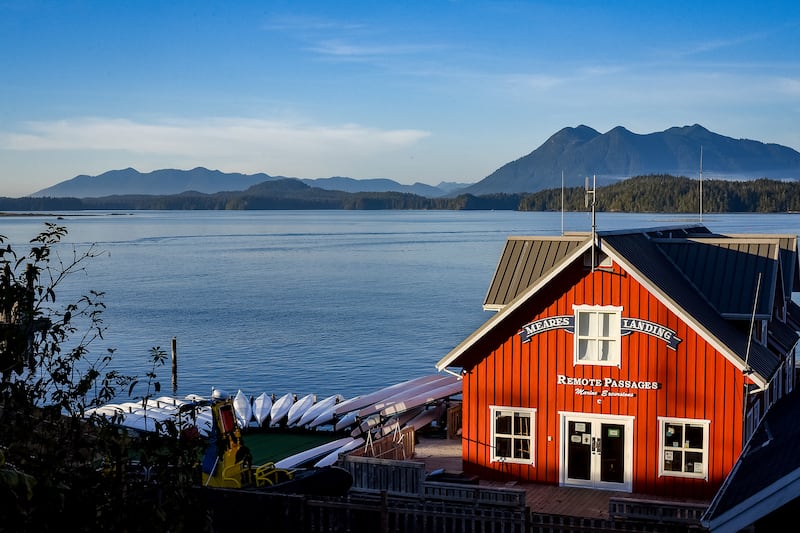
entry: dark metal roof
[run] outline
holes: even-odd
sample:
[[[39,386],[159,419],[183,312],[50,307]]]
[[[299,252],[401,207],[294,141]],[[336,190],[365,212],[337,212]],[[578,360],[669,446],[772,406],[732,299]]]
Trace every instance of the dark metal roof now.
[[[484,310],[498,310],[507,304],[548,272],[556,268],[576,248],[591,237],[588,234],[558,237],[508,237],[484,301]]]
[[[775,403],[767,412],[720,489],[702,518],[702,523],[712,531],[740,531],[781,506],[787,501],[795,497],[797,482],[800,476],[800,426],[797,422],[800,417],[800,391],[796,390]]]
[[[800,267],[798,253],[798,236],[791,234],[782,235],[780,234],[753,235],[731,234],[724,236],[735,238],[762,238],[775,239],[779,242],[780,250],[779,254],[781,274],[783,282],[784,298],[788,301],[791,297],[793,292],[800,292]]]
[[[749,319],[753,313],[755,296],[758,290],[759,299],[755,314],[761,319],[769,319],[772,313],[778,271],[780,247],[778,239],[732,238],[705,237],[701,238],[655,240],[659,247],[689,281],[711,304],[724,317],[732,319]]]
[[[628,267],[635,269],[664,301],[672,302],[682,317],[710,339],[742,368],[754,371],[763,387],[780,365],[780,356],[758,342],[749,342],[750,321],[753,315],[754,296],[761,277],[755,318],[771,320],[775,295],[790,294],[800,286],[797,262],[797,237],[789,235],[716,235],[700,224],[683,226],[597,232],[599,248],[611,252]],[[589,248],[591,235],[582,233],[548,237],[510,237],[507,241],[485,299],[484,308],[500,311],[499,316],[489,320],[442,359],[436,366],[442,368],[454,363],[482,336],[500,322],[520,298],[528,298],[536,285],[544,282],[570,262],[578,259],[579,248]],[[782,347],[796,336],[789,329],[773,326],[770,333],[773,341]],[[790,317],[795,310],[800,316],[800,308],[788,299]]]
[[[662,299],[673,302],[687,314],[685,318],[699,327],[729,349],[731,354],[739,359],[743,366],[746,362],[749,367],[768,381],[779,366],[780,361],[779,356],[773,353],[761,344],[748,342],[748,329],[741,330],[723,317],[704,295],[691,284],[682,272],[663,250],[663,244],[640,233],[631,233],[624,235],[607,235],[602,238],[603,242],[637,270],[656,287]],[[772,290],[767,284],[763,291],[768,292]],[[731,287],[730,291],[739,290]]]

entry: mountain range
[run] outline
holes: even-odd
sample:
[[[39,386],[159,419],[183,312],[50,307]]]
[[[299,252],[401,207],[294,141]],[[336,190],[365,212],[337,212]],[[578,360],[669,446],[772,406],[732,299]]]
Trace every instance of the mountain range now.
[[[603,134],[585,125],[561,129],[532,152],[516,160],[505,164],[475,184],[443,182],[436,186],[423,184],[405,185],[389,179],[357,179],[342,177],[300,179],[304,184],[321,189],[351,192],[403,192],[431,198],[469,194],[477,196],[504,193],[528,193],[565,186],[572,187],[583,185],[585,179],[594,176],[601,185],[640,175],[659,174],[695,177],[702,171],[703,177],[729,179],[800,179],[800,153],[786,146],[745,139],[735,139],[714,133],[695,123],[691,126],[673,127],[661,132],[636,135],[620,125]],[[285,179],[263,173],[252,174],[230,173],[200,167],[190,170],[165,169],[142,174],[133,168],[111,171],[95,176],[81,175],[31,194],[35,197],[68,197],[81,198],[137,194],[166,195],[192,191],[209,194],[224,191],[241,191],[262,182]]]

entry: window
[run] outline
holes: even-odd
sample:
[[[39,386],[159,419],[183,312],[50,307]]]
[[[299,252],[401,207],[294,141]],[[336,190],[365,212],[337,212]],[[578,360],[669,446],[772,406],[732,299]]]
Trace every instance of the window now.
[[[601,306],[574,306],[576,327],[575,332],[574,364],[585,364],[615,366],[620,365],[621,307]]]
[[[491,406],[490,410],[492,422],[492,448],[491,461],[496,462],[507,462],[533,464],[534,438],[533,431],[536,409]]]
[[[660,459],[659,475],[668,476],[701,478],[706,479],[708,472],[708,434],[710,421],[705,420],[675,419],[659,418],[660,430]]]

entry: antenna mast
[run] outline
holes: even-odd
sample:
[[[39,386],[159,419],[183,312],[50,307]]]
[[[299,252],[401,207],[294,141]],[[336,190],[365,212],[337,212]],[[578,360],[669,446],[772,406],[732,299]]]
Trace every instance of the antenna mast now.
[[[585,195],[585,204],[588,209],[589,205],[589,198],[591,194],[592,219],[591,234],[592,243],[591,254],[591,268],[593,273],[595,266],[595,253],[596,231],[596,217],[595,208],[596,186],[596,175],[593,175],[593,183],[591,191],[589,188],[589,178],[586,176],[585,183],[586,192]]]
[[[561,178],[561,231],[562,237],[564,234],[564,173],[562,169]]]
[[[703,213],[703,192],[702,169],[703,151],[703,147],[701,144],[700,151],[700,163],[699,186],[699,214],[700,220],[702,223]]]

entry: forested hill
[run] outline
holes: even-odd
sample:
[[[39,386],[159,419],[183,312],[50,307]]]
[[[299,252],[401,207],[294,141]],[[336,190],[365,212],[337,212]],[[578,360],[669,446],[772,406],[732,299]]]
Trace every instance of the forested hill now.
[[[0,211],[64,211],[87,210],[294,210],[317,209],[487,210],[558,211],[562,209],[569,211],[585,211],[585,187],[565,188],[550,189],[528,194],[495,194],[480,196],[465,194],[452,198],[429,198],[407,193],[384,192],[378,193],[350,193],[311,187],[296,179],[283,179],[260,184],[243,191],[208,194],[193,192],[162,196],[142,195],[127,195],[96,198],[0,198]],[[700,203],[700,180],[666,175],[649,175],[636,177],[598,188],[595,196],[597,211],[636,212],[693,213],[698,211]],[[741,181],[703,180],[703,212],[759,212],[763,213],[800,212],[800,182],[761,179]]]

